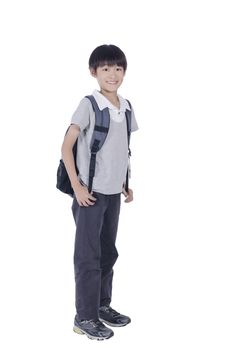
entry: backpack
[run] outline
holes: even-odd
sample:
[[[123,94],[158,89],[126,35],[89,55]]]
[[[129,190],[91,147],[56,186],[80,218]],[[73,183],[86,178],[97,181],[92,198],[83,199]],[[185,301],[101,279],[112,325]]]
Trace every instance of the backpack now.
[[[102,110],[100,110],[97,103],[95,99],[92,95],[86,96],[90,101],[92,105],[95,114],[95,124],[90,146],[91,152],[90,162],[89,169],[89,177],[88,190],[90,194],[92,190],[93,179],[95,174],[96,158],[97,153],[102,147],[106,139],[109,130],[110,122],[110,116],[108,107]],[[61,158],[59,164],[57,171],[57,179],[56,188],[63,192],[72,196],[73,197],[74,192],[71,185],[64,163]],[[126,109],[125,113],[126,119],[127,130],[128,144],[128,156],[131,157],[131,152],[129,146],[130,142],[131,128],[131,110]],[[76,164],[77,149],[77,145],[78,139],[74,143],[73,149],[73,153],[77,175],[78,175],[78,170]],[[129,180],[129,170],[127,170],[126,178],[125,187],[126,192],[128,192]],[[131,103],[127,100],[130,106],[131,108]],[[67,129],[66,133],[69,131]]]

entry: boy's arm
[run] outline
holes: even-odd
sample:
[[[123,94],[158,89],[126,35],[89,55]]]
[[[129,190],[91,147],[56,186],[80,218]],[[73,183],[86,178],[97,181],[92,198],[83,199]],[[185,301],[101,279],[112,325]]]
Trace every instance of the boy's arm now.
[[[82,186],[78,178],[75,167],[75,161],[73,154],[73,148],[74,144],[78,137],[80,133],[80,129],[78,125],[72,124],[69,128],[64,138],[61,150],[62,156],[63,161],[71,183],[73,189],[77,200],[80,206],[88,206],[94,204],[95,199],[88,191],[86,187]]]
[[[61,150],[63,162],[64,162],[72,187],[76,189],[81,185],[77,176],[76,170],[75,167],[75,161],[73,155],[73,151],[72,153],[73,146],[78,137],[80,133],[80,129],[78,125],[71,125],[68,130],[64,138],[64,139]]]

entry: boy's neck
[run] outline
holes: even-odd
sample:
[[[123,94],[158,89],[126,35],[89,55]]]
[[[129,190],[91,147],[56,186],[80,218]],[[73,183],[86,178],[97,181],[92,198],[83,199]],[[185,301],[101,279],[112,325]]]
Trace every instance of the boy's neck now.
[[[100,92],[103,95],[115,106],[118,108],[120,108],[120,103],[117,93],[117,91],[113,92],[109,92],[101,89]]]

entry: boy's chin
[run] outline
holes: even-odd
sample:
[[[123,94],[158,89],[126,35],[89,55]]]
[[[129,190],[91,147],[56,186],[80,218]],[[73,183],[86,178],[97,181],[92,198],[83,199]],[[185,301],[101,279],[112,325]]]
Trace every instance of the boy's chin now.
[[[119,87],[120,86],[106,86],[101,88],[103,89],[103,90],[107,92],[117,92],[117,91]]]

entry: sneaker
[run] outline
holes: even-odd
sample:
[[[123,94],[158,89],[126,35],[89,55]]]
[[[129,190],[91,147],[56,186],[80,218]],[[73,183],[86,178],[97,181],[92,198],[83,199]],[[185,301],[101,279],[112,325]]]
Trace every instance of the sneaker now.
[[[104,322],[108,325],[117,327],[121,327],[126,325],[130,323],[131,321],[131,319],[127,316],[121,314],[109,306],[101,306],[99,309],[99,317],[100,321]]]
[[[99,320],[85,320],[77,321],[75,320],[74,326],[73,328],[74,332],[78,333],[79,334],[86,334],[88,338],[97,340],[101,340],[108,339],[114,335],[113,331],[107,327]]]

